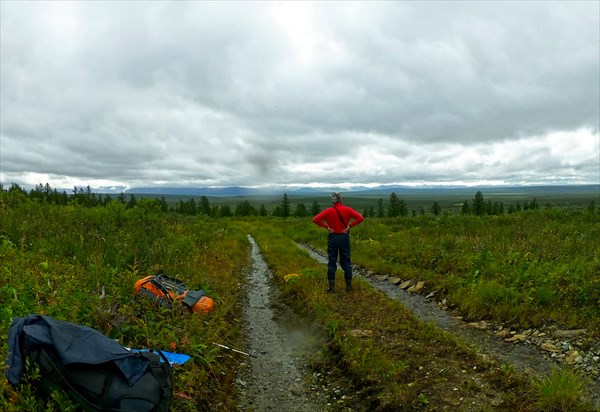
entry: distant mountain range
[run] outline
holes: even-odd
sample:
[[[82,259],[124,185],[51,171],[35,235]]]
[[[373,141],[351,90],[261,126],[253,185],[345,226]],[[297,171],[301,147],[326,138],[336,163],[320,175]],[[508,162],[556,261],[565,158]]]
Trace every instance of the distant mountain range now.
[[[329,193],[335,191],[356,196],[390,195],[393,191],[397,194],[415,195],[435,192],[442,193],[468,193],[473,194],[480,190],[485,194],[499,194],[507,193],[533,196],[537,194],[587,194],[600,196],[600,185],[514,186],[417,186],[382,185],[374,188],[360,187],[355,187],[351,189],[338,188],[334,187],[328,188],[253,188],[237,186],[233,187],[152,187],[130,188],[124,193],[139,195],[153,195],[225,197],[238,197],[286,194],[291,195],[308,195]]]
[[[272,194],[277,192],[266,191],[263,189],[258,189],[243,187],[169,187],[144,187],[142,188],[130,188],[124,192],[128,194],[145,195],[168,195],[191,196],[222,196],[226,197],[239,196],[251,196],[259,194]]]

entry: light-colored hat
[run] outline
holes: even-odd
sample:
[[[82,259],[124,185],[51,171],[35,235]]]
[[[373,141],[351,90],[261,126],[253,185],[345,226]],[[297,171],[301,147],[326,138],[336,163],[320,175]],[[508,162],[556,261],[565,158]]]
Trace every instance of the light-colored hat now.
[[[331,203],[336,204],[334,203],[342,202],[343,198],[343,196],[338,192],[333,192],[331,195]]]

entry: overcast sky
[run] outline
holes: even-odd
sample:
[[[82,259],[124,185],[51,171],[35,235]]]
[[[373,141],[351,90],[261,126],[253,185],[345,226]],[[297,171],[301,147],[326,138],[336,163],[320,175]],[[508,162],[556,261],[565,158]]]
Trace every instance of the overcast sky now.
[[[144,186],[252,186],[309,185],[332,186],[392,184],[600,184],[600,6],[598,1],[338,2],[57,2],[1,1],[1,103],[0,180],[5,186],[15,183],[25,186],[48,183],[54,188],[92,187],[121,189]]]

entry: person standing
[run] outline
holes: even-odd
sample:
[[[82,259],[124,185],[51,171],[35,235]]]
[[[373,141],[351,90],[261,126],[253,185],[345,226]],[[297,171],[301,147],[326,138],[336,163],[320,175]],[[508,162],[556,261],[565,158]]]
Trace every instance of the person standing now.
[[[346,291],[352,291],[352,271],[349,229],[359,224],[364,220],[363,216],[350,207],[342,205],[343,197],[338,191],[331,194],[331,200],[332,206],[324,210],[315,216],[312,221],[317,225],[327,229],[329,233],[327,245],[328,261],[327,269],[328,287],[327,292],[333,292],[335,284],[335,275],[337,267],[337,260],[339,254],[340,265],[343,270],[346,283]]]

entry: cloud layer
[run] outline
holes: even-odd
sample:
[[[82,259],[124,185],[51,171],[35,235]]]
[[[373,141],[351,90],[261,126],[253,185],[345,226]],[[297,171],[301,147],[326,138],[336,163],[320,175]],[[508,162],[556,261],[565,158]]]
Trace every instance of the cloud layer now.
[[[1,2],[1,90],[0,171],[2,184],[32,185],[49,182],[54,188],[87,185],[94,187],[177,186],[384,184],[459,184],[488,183],[507,184],[600,183],[600,5],[596,2],[389,2],[374,3],[240,2]]]

